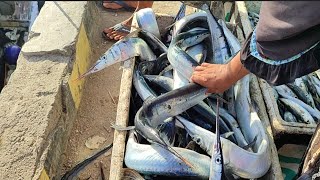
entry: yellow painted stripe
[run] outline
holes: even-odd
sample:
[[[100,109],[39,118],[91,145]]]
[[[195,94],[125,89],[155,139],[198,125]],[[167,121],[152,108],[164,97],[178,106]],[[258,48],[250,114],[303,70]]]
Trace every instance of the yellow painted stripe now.
[[[40,176],[39,180],[50,180],[50,179],[45,170],[46,169],[43,169],[40,175]]]
[[[71,92],[75,105],[76,108],[78,109],[82,96],[82,94],[84,83],[84,79],[77,81],[73,81],[76,79],[82,74],[88,70],[89,66],[89,60],[90,50],[91,50],[88,38],[83,24],[81,24],[80,30],[77,43],[76,44],[76,54],[72,72],[68,83],[70,88]]]

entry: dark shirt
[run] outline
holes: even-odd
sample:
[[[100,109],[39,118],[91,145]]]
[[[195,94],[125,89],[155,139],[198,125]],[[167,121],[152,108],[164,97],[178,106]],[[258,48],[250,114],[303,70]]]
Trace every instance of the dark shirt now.
[[[248,37],[243,47],[242,46],[240,57],[243,64],[249,71],[264,79],[269,83],[273,85],[278,85],[290,82],[292,82],[294,79],[312,72],[320,68],[319,45],[314,46],[320,39],[320,1],[263,1],[260,11],[260,17],[254,35],[256,40],[254,45],[259,55],[267,60],[263,61],[255,56],[251,48],[252,44],[251,40],[252,34]],[[305,51],[307,53],[301,53]]]
[[[316,43],[320,38],[320,1],[263,1],[261,7],[259,21],[256,28],[257,46],[258,50],[267,57],[271,59],[285,59],[293,56],[307,49]]]

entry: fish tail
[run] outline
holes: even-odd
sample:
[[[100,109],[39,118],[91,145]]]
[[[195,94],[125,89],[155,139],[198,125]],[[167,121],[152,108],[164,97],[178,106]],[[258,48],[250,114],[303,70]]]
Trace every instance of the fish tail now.
[[[188,160],[183,157],[176,151],[171,147],[169,146],[167,146],[167,149],[171,152],[182,161],[188,166],[193,169],[194,169],[194,167]]]

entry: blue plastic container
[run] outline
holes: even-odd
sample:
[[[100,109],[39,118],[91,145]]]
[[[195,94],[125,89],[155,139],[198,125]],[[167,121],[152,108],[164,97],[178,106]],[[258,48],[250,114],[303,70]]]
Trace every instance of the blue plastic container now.
[[[22,49],[18,46],[16,45],[12,45],[5,48],[4,57],[6,62],[10,65],[16,65],[19,54],[21,50]]]

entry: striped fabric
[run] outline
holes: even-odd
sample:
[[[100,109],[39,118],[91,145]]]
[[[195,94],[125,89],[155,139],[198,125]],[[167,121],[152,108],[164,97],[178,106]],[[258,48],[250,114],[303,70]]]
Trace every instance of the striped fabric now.
[[[278,151],[278,155],[282,172],[284,180],[293,180],[296,175],[297,175],[300,164],[303,161],[302,158],[307,148],[308,147],[303,145],[289,144],[284,144]]]

